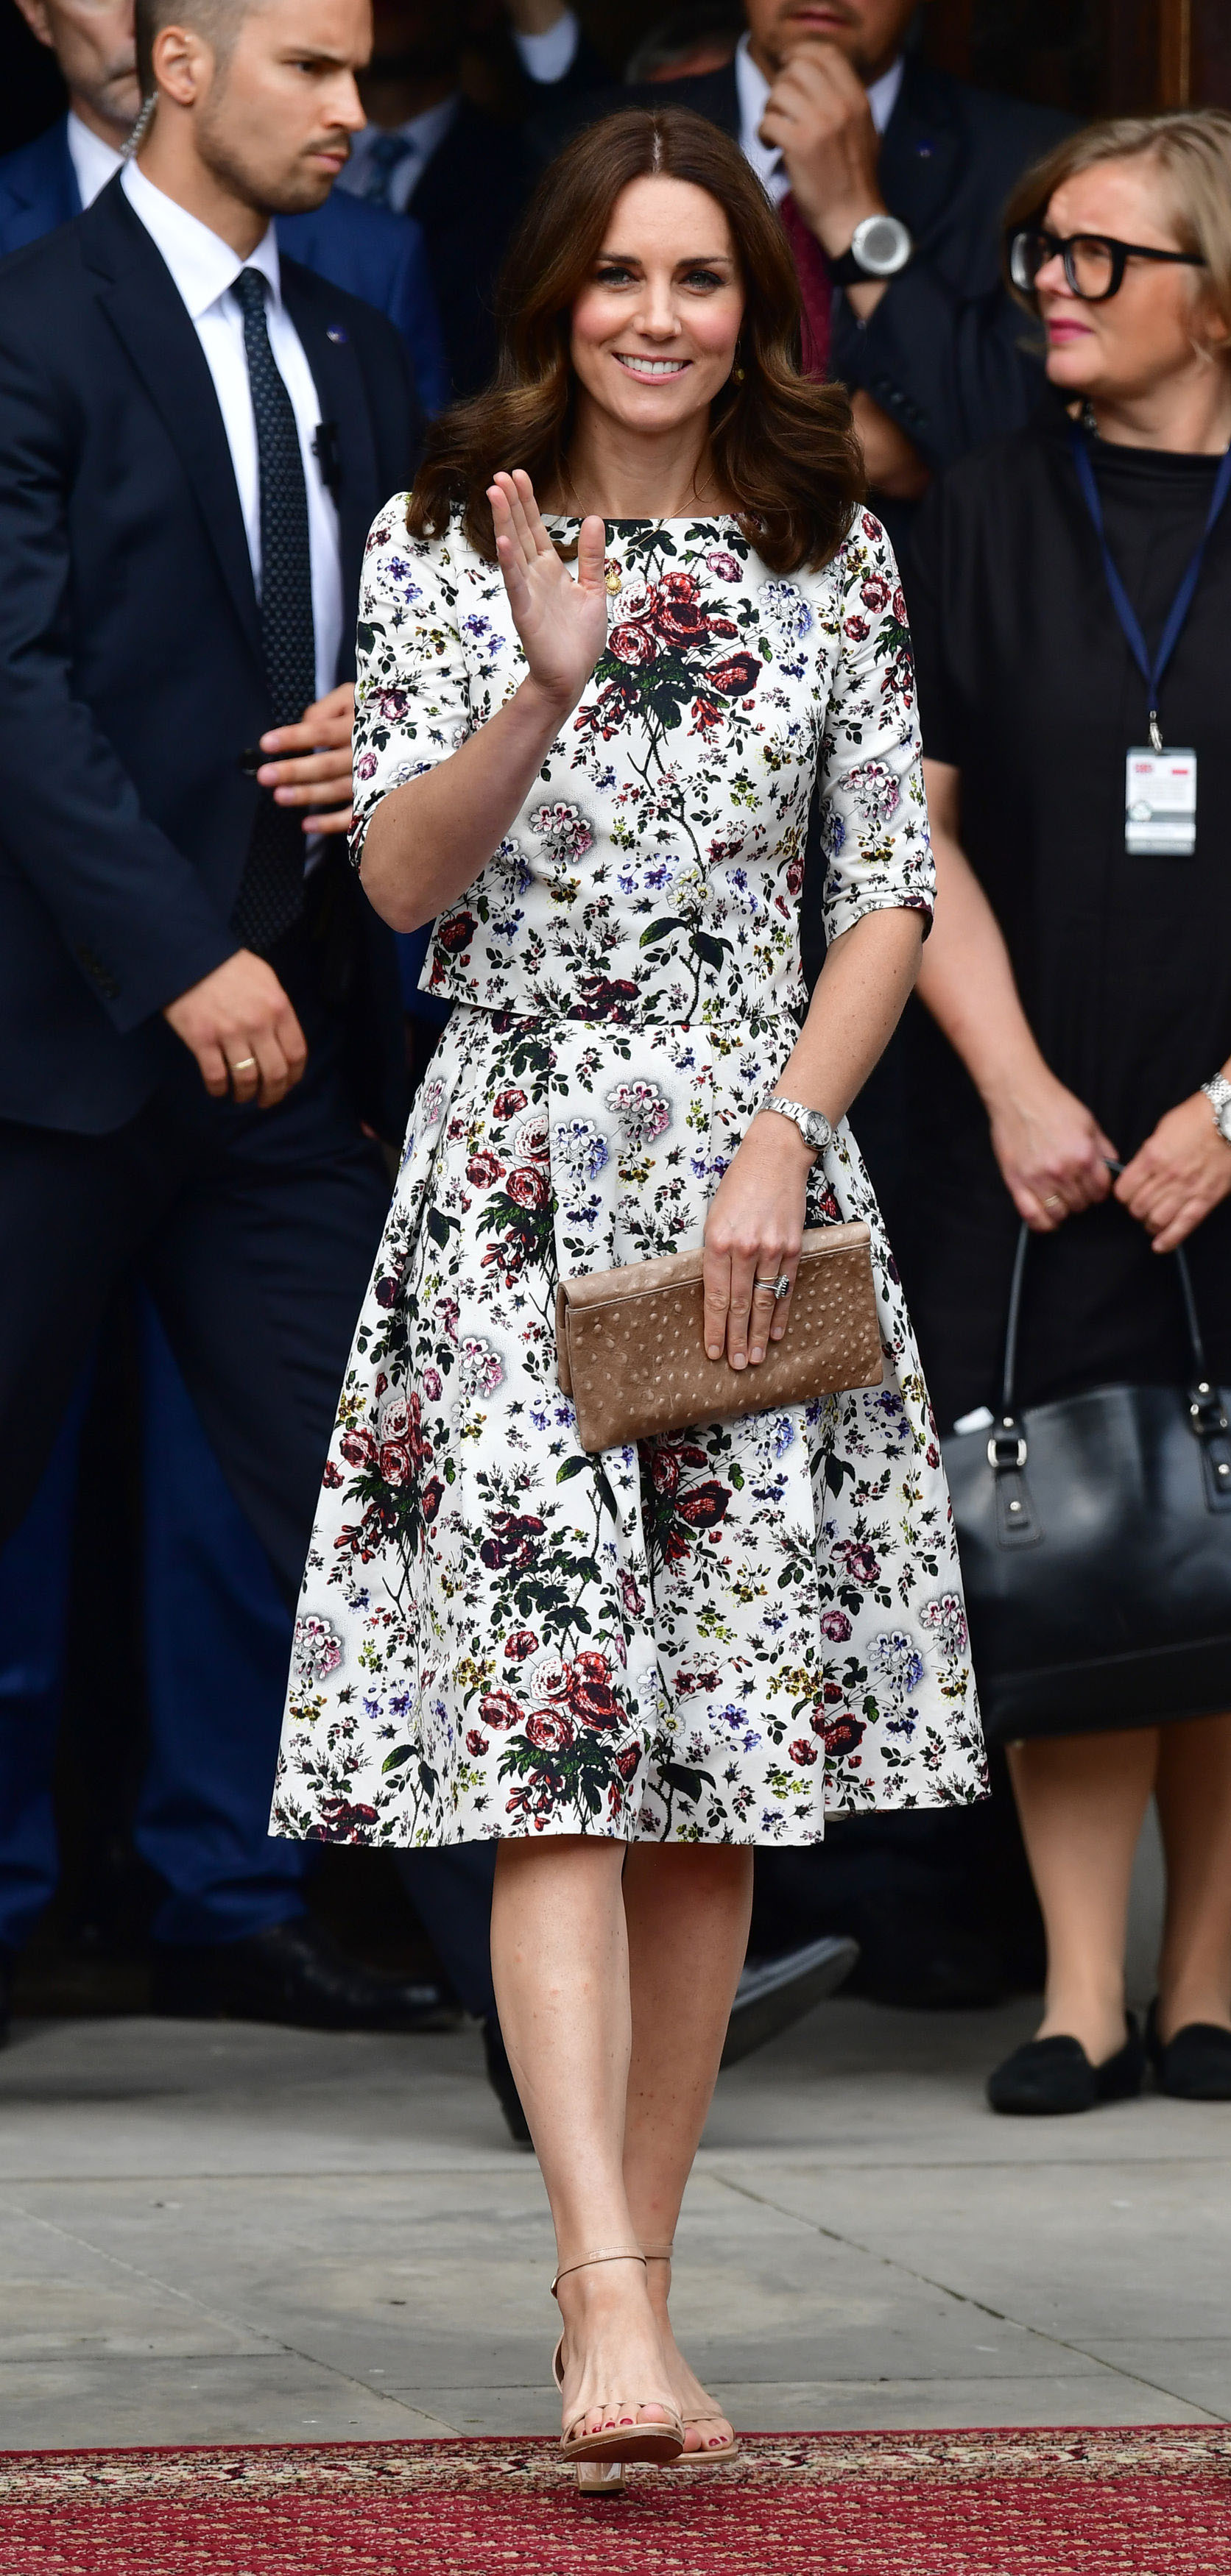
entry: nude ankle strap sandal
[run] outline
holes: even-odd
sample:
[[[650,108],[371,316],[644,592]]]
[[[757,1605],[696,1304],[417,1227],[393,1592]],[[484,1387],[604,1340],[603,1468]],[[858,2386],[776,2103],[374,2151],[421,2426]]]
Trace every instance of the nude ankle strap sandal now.
[[[637,2421],[638,2407],[646,2401],[616,2397],[598,2401],[605,2415],[621,2411],[625,2420],[589,2434],[574,2431],[592,2409],[584,2410],[565,2425],[560,2444],[565,2458],[578,2462],[578,2484],[586,2492],[609,2491],[620,2482],[608,2476],[594,2477],[593,2467],[609,2468],[632,2462],[669,2463],[683,2451],[684,2429],[678,2414],[665,2410],[659,2420]],[[639,2248],[602,2249],[558,2269],[551,2285],[554,2296],[561,2278],[603,2262],[645,2260]],[[557,2386],[563,2387],[563,2355],[565,2336],[561,2334],[553,2356],[553,2373]]]
[[[693,2468],[727,2463],[739,2457],[739,2443],[733,2434],[719,2444],[700,2444],[692,2450],[684,2448],[675,2459],[664,2464],[674,2468]],[[728,2421],[720,2410],[715,2409],[682,2419],[685,2435],[690,2426],[701,2427],[710,2423]],[[673,2261],[673,2244],[665,2247],[643,2249],[645,2261]]]

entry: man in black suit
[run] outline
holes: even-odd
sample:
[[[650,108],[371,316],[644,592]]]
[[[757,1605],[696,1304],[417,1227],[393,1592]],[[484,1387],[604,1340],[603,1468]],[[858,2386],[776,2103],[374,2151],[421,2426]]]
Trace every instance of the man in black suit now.
[[[137,27],[144,89],[156,102],[140,153],[76,221],[15,256],[0,273],[0,1138],[0,1427],[6,1464],[0,1535],[16,1526],[37,1483],[111,1287],[131,1267],[146,1278],[221,1463],[291,1602],[296,1594],[339,1382],[388,1197],[384,1167],[363,1125],[394,1136],[402,1120],[402,1040],[394,955],[345,863],[355,602],[368,522],[412,468],[419,425],[404,342],[376,311],[278,256],[271,217],[320,204],[363,117],[353,79],[370,39],[365,0],[187,0],[143,0]],[[267,1881],[247,1888],[259,1928],[233,1945],[250,1981],[291,2018],[354,2018],[357,1975],[310,1923],[271,1843]],[[439,1997],[366,1981],[369,2015],[399,2027],[439,2012]],[[208,2005],[190,1928],[193,1890],[183,1889],[176,1941],[184,2002]],[[154,1748],[163,1813],[174,1810],[175,1777],[203,1747]],[[53,1747],[24,1764],[23,1796],[45,1801]]]

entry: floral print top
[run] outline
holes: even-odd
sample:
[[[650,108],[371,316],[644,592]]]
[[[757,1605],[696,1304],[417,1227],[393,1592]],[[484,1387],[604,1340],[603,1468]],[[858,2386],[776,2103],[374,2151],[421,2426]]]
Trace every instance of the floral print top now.
[[[835,560],[818,572],[772,575],[733,521],[609,522],[607,649],[503,842],[472,886],[439,920],[424,983],[439,997],[526,1016],[645,1025],[738,1020],[747,1010],[804,1008],[797,921],[810,799],[819,770],[827,877],[823,921],[830,941],[876,907],[931,908],[933,885],[905,609],[894,560],[877,519],[862,511]],[[455,528],[441,543],[408,538],[402,498],[381,513],[370,538],[360,609],[355,745],[355,857],[379,799],[450,753],[512,697],[527,671],[498,566],[485,563]],[[557,536],[575,537],[578,521],[554,520]]]

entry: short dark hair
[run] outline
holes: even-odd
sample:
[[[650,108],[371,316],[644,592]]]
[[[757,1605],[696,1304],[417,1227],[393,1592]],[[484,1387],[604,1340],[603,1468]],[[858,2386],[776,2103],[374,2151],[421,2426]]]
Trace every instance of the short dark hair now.
[[[782,572],[825,564],[843,543],[866,483],[846,392],[800,373],[800,297],[786,232],[738,146],[707,119],[683,108],[630,109],[615,113],[576,136],[543,174],[510,251],[498,292],[503,341],[495,378],[483,393],[443,413],[432,427],[407,514],[412,534],[441,536],[460,507],[466,538],[488,561],[496,561],[488,488],[496,471],[523,467],[540,486],[558,476],[569,444],[575,385],[569,356],[570,318],[623,189],[641,177],[662,174],[700,187],[724,210],[735,243],[746,297],[738,371],[714,400],[710,432],[716,468],[755,550],[772,569]]]
[[[182,24],[193,28],[208,44],[219,62],[227,60],[243,23],[260,0],[135,0],[135,38],[138,75],[142,98],[148,99],[156,87],[152,63],[153,45],[164,26]]]

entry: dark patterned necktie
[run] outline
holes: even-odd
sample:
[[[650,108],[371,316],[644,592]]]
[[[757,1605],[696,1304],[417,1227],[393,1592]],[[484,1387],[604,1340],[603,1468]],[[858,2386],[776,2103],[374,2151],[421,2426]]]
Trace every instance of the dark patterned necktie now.
[[[795,264],[801,300],[802,373],[822,380],[827,376],[831,331],[832,285],[824,252],[801,215],[792,194],[788,193],[782,201],[779,210]]]
[[[243,269],[233,289],[242,311],[245,349],[257,438],[260,494],[261,566],[260,620],[263,652],[274,726],[298,722],[317,695],[307,494],[297,425],[291,400],[272,353],[266,322],[266,280],[258,269]],[[262,791],[231,925],[241,944],[265,955],[297,920],[303,909],[305,843],[298,809],[278,808],[270,791]]]
[[[407,160],[415,156],[416,146],[403,135],[395,131],[375,134],[365,148],[365,175],[361,194],[365,201],[393,210],[391,186],[395,173]]]

